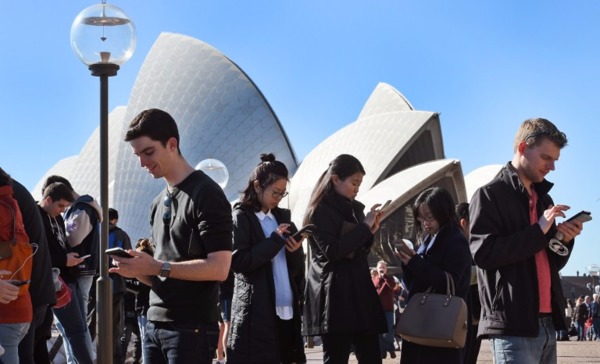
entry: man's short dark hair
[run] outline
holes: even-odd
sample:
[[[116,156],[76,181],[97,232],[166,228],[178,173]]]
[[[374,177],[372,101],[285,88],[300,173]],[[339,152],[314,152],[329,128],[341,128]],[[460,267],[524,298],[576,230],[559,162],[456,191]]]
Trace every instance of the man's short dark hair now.
[[[153,140],[158,141],[165,147],[170,138],[175,138],[177,141],[177,147],[180,154],[179,146],[180,140],[177,124],[170,114],[160,109],[149,109],[141,112],[132,120],[126,133],[124,140],[127,142],[140,137],[146,136]]]
[[[465,219],[468,223],[469,221],[469,203],[463,202],[462,203],[458,203],[455,208],[456,215],[458,220]]]
[[[109,219],[109,221],[116,219],[118,220],[119,216],[118,215],[118,211],[116,209],[110,208],[109,209],[108,213]]]
[[[46,178],[42,187],[42,195],[45,195],[45,189],[50,185],[54,183],[59,182],[63,184],[70,189],[73,194],[74,190],[70,182],[65,178],[61,176],[57,175],[51,175]]]
[[[55,182],[48,185],[44,190],[43,199],[50,197],[53,202],[56,202],[64,199],[70,203],[74,201],[73,193],[71,188],[65,184],[61,182]]]

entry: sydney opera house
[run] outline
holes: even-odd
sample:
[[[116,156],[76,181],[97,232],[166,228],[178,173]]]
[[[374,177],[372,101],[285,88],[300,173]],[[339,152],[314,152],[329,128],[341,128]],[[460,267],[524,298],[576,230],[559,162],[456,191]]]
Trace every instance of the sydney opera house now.
[[[460,160],[445,157],[439,113],[415,110],[407,99],[391,85],[381,83],[376,86],[357,118],[322,142],[301,161],[297,159],[289,140],[275,113],[257,86],[236,64],[210,45],[183,35],[162,33],[146,57],[131,93],[128,105],[115,108],[109,116],[109,201],[120,213],[119,225],[135,240],[149,235],[149,205],[164,186],[163,180],[154,180],[140,166],[123,137],[129,121],[142,110],[150,108],[164,109],[174,117],[180,128],[182,153],[193,166],[209,158],[219,160],[228,168],[229,180],[223,191],[231,202],[236,201],[261,153],[272,152],[289,167],[292,176],[289,196],[283,201],[292,211],[294,221],[300,225],[314,184],[333,158],[342,153],[352,154],[361,160],[367,172],[357,199],[369,206],[392,199],[372,252],[372,262],[383,259],[395,264],[390,245],[397,238],[415,239],[414,220],[410,205],[421,191],[434,185],[448,189],[457,202],[467,201],[475,189],[498,172],[500,166],[490,166],[479,169],[464,177]],[[48,174],[58,174],[67,177],[79,193],[99,197],[99,135],[96,129],[78,155],[61,160],[42,177],[32,193],[39,199],[41,184]]]

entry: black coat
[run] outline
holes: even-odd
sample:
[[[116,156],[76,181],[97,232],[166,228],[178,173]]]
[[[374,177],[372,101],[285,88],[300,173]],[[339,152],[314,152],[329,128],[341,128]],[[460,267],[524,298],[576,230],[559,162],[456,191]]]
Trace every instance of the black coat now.
[[[315,234],[309,239],[311,254],[306,289],[306,300],[304,308],[304,333],[309,336],[333,333],[350,333],[373,334],[386,332],[387,324],[380,300],[371,279],[367,256],[373,243],[373,235],[367,225],[363,223],[364,217],[364,205],[356,201],[352,201],[332,191],[316,208],[310,222],[318,226]]]
[[[529,210],[529,197],[516,172],[508,163],[495,179],[475,192],[470,205],[471,236],[470,247],[477,269],[478,282],[482,311],[479,326],[479,336],[498,335],[533,337],[538,334],[538,323],[539,301],[535,254],[545,248],[550,269],[552,317],[556,330],[566,330],[565,311],[565,301],[558,271],[566,265],[574,246],[574,241],[566,244],[569,249],[569,255],[561,256],[549,249],[548,242],[557,230],[554,225],[545,235],[539,225],[530,223]],[[536,210],[539,217],[553,202],[548,193],[553,185],[544,179],[541,183],[533,183],[538,196]]]
[[[286,243],[275,231],[267,238],[254,211],[238,205],[233,208],[233,250],[231,268],[235,274],[235,279],[231,315],[231,326],[228,338],[227,363],[279,363],[283,360],[279,354],[278,328],[275,301],[275,286],[273,278],[272,260]],[[301,248],[292,253],[286,252],[287,267],[294,300],[294,317],[292,321],[296,345],[286,353],[286,359],[297,362],[305,362],[305,358],[301,333],[300,305],[302,298],[300,289],[304,281],[304,250]],[[271,211],[279,224],[290,223],[290,210],[276,208]],[[296,230],[293,223],[289,229],[293,234]]]
[[[446,225],[440,229],[430,248],[425,254],[415,256],[409,260],[408,264],[403,266],[405,283],[409,292],[408,301],[417,293],[425,292],[431,286],[436,293],[446,293],[447,287],[445,272],[449,273],[452,277],[455,285],[455,295],[464,299],[469,306],[469,295],[472,260],[468,242],[457,225]],[[412,343],[405,340],[402,343],[402,350],[401,363],[462,363],[463,350],[459,349],[424,346]]]

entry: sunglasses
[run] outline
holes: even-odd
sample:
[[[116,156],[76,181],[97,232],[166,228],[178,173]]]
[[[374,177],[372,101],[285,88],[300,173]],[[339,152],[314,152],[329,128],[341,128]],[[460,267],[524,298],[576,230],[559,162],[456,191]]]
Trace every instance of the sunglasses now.
[[[166,227],[170,226],[172,217],[172,212],[171,208],[172,202],[172,195],[168,193],[167,194],[163,200],[163,204],[165,208],[162,218],[163,222],[165,226]]]

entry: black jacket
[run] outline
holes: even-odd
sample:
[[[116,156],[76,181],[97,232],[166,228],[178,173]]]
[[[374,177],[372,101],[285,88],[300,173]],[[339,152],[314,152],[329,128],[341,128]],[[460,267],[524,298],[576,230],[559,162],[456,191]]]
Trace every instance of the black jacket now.
[[[100,224],[102,221],[102,209],[92,197],[88,195],[83,195],[78,198],[66,211],[64,215],[67,237],[70,247],[68,251],[77,252],[80,257],[89,254],[92,255],[77,266],[78,274],[82,276],[97,275],[99,267]],[[84,220],[91,230],[85,235],[81,232]],[[77,245],[73,245],[75,240]]]
[[[451,224],[442,227],[426,253],[411,258],[407,265],[402,265],[404,273],[404,281],[409,292],[408,301],[417,293],[426,292],[431,286],[436,293],[446,293],[447,289],[446,272],[451,275],[455,285],[455,295],[463,298],[469,307],[469,293],[472,261],[468,242],[457,226]],[[430,347],[415,344],[403,340],[401,363],[462,363],[462,349]]]
[[[66,243],[65,234],[64,221],[60,215],[53,219],[48,214],[43,208],[38,206],[45,230],[48,244],[49,254],[51,262],[51,267],[60,269],[60,275],[63,280],[68,283],[76,282],[78,275],[77,268],[67,267],[67,253],[68,251]],[[62,234],[63,238],[63,244],[61,244],[57,234]],[[61,228],[62,232],[57,231]]]
[[[258,363],[305,362],[301,332],[300,314],[301,290],[304,280],[304,255],[302,247],[292,253],[286,252],[286,258],[290,283],[294,299],[294,316],[292,324],[294,328],[295,346],[286,353],[286,359],[280,358],[279,351],[277,318],[275,304],[275,288],[271,261],[284,246],[285,242],[275,231],[269,237],[265,237],[259,220],[254,211],[238,205],[233,208],[233,250],[231,268],[235,274],[234,292],[232,301],[231,322],[228,340],[227,363]],[[279,224],[290,223],[290,210],[276,208],[271,211]],[[289,229],[293,234],[296,230],[293,223]]]
[[[31,283],[29,287],[29,291],[34,309],[40,307],[47,305],[54,305],[56,302],[56,296],[53,283],[49,250],[43,223],[35,202],[33,198],[26,188],[17,181],[13,180],[13,188],[14,196],[17,201],[22,214],[24,226],[31,243],[36,243],[38,246],[37,251],[33,258],[31,278]]]
[[[471,232],[470,247],[477,269],[479,291],[482,308],[478,336],[501,335],[533,337],[538,334],[538,316],[539,308],[538,285],[535,258],[537,252],[546,249],[551,277],[551,301],[553,322],[556,330],[566,330],[565,313],[565,302],[560,281],[559,272],[567,262],[573,249],[574,241],[567,244],[569,255],[560,256],[548,248],[549,239],[557,232],[554,225],[545,236],[538,224],[531,224],[529,214],[529,197],[516,172],[509,163],[504,167],[496,178],[488,184],[477,190],[472,199],[470,207]],[[539,217],[553,202],[548,193],[553,184],[545,180],[534,185],[538,198],[536,209]]]
[[[373,243],[373,235],[367,225],[362,222],[365,216],[363,212],[365,206],[357,201],[352,201],[332,191],[316,208],[310,222],[317,226],[317,231],[309,240],[311,252],[309,269],[307,279],[303,329],[304,333],[309,336],[333,333],[349,333],[372,334],[387,332],[387,325],[383,309],[370,275],[367,256]]]
[[[116,225],[110,224],[109,222],[109,238],[108,247],[111,248],[120,247],[126,250],[132,249],[130,238],[126,232]],[[116,273],[110,273],[109,275],[113,283],[113,288],[112,290],[113,294],[124,294],[127,289],[126,283],[124,277]],[[112,267],[112,259],[109,259],[109,266]]]

